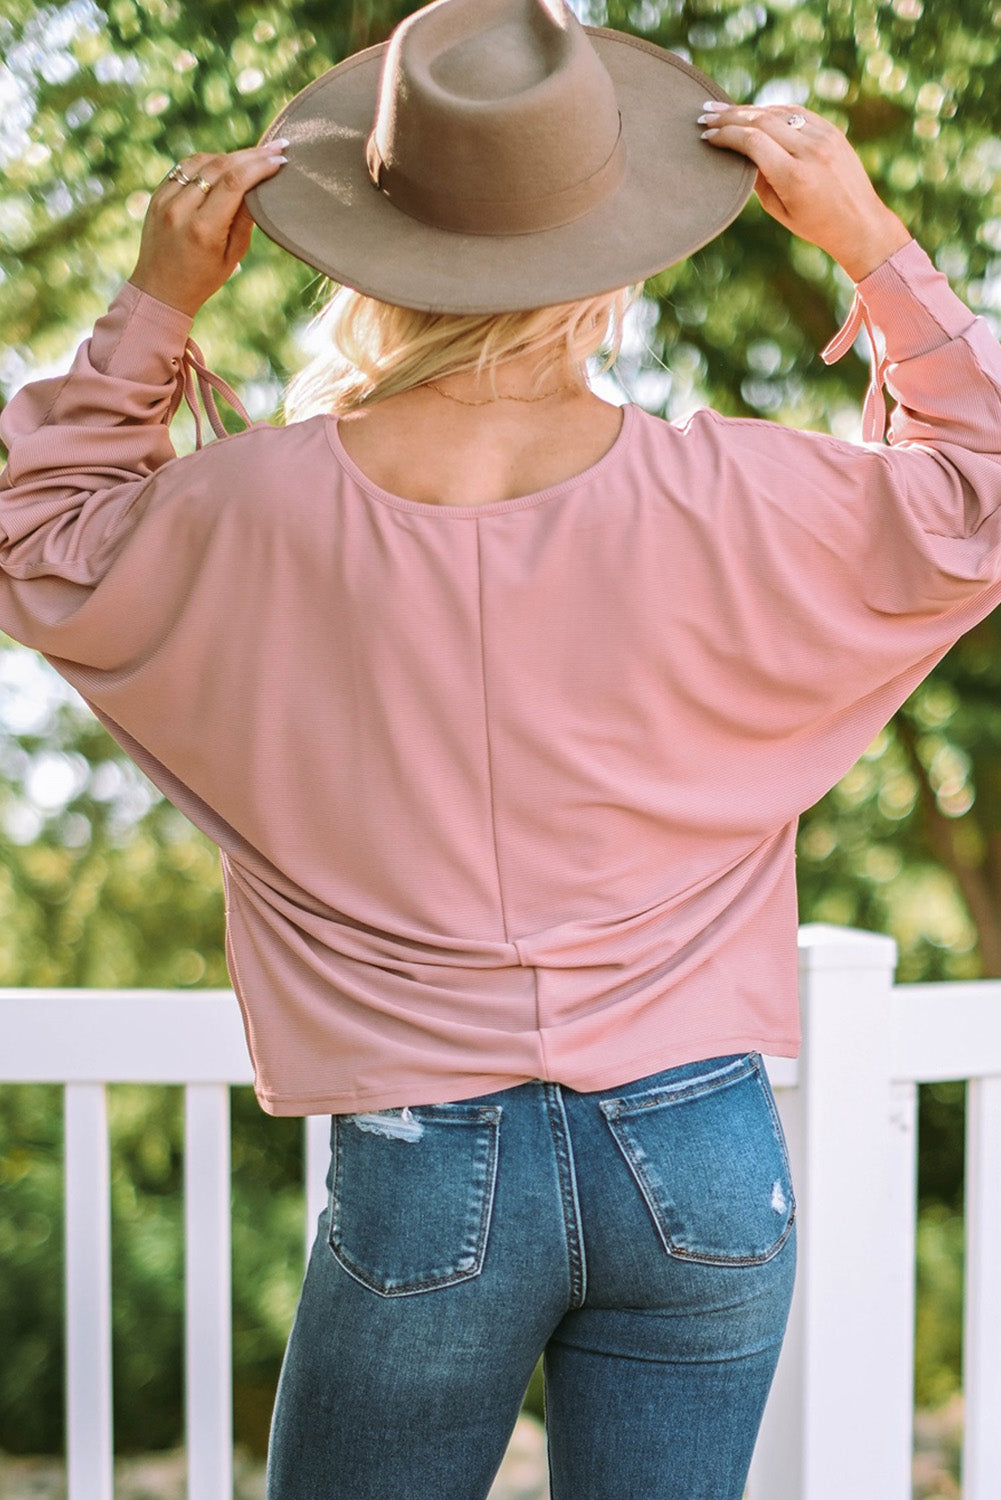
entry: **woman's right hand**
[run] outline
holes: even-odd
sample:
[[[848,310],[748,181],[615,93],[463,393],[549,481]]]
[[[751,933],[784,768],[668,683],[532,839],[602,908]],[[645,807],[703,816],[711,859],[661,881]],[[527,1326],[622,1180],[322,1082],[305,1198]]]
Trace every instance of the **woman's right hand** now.
[[[748,157],[758,168],[756,190],[765,210],[796,235],[820,247],[835,258],[854,282],[860,281],[913,238],[899,217],[879,198],[861,162],[842,131],[825,118],[799,106],[740,106],[711,102],[706,104],[701,123],[708,125],[703,137],[713,146],[734,150]],[[806,122],[799,128],[787,122],[798,117]]]
[[[143,227],[138,261],[129,279],[133,285],[160,301],[192,316],[227,280],[249,247],[253,221],[243,201],[248,190],[278,173],[286,158],[279,153],[288,142],[274,139],[266,144],[222,154],[199,153],[183,160],[169,173],[152,195]]]

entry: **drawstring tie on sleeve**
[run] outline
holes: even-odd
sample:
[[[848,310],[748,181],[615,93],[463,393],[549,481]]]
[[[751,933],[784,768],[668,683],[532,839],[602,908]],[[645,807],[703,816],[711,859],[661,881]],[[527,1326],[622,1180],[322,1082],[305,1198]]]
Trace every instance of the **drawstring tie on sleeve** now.
[[[221,439],[229,436],[220,416],[213,391],[218,392],[236,413],[247,428],[254,424],[233,390],[223,379],[207,368],[201,350],[193,340],[188,338],[180,364],[176,390],[168,414],[168,421],[173,418],[183,399],[191,411],[195,426],[195,445],[197,450],[203,447],[201,405],[215,435]]]
[[[861,328],[865,328],[870,347],[870,378],[863,410],[863,441],[879,443],[883,441],[886,424],[886,410],[883,388],[889,361],[879,355],[875,333],[861,294],[856,290],[852,305],[845,322],[823,350],[820,356],[828,366],[841,359],[853,345]]]

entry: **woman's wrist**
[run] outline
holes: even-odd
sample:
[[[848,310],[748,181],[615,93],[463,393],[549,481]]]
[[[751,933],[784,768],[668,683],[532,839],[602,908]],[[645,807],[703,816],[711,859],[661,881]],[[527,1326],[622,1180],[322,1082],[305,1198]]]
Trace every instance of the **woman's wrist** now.
[[[200,301],[191,306],[192,300],[178,295],[176,288],[162,285],[159,281],[144,275],[137,270],[127,279],[138,290],[169,307],[193,319],[203,303]]]
[[[886,262],[895,253],[909,243],[913,236],[910,231],[892,210],[886,209],[877,221],[853,233],[850,241],[844,248],[832,253],[846,274],[856,283],[860,282]]]

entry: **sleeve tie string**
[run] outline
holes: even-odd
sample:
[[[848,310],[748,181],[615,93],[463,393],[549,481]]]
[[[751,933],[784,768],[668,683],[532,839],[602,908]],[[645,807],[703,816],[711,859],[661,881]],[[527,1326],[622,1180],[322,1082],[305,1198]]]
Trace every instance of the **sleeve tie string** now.
[[[886,409],[883,391],[889,361],[879,353],[875,332],[860,292],[856,290],[850,310],[842,326],[822,351],[820,356],[828,366],[841,359],[853,346],[861,328],[865,329],[870,348],[870,377],[863,410],[863,441],[878,443],[883,441],[886,425]]]
[[[214,392],[218,393],[237,414],[246,428],[253,425],[248,413],[233,390],[223,379],[207,368],[202,352],[194,340],[188,339],[181,360],[176,389],[168,414],[168,422],[173,418],[183,398],[192,414],[195,427],[195,445],[197,450],[203,446],[202,407],[214,434],[219,438],[229,437],[216,404]]]

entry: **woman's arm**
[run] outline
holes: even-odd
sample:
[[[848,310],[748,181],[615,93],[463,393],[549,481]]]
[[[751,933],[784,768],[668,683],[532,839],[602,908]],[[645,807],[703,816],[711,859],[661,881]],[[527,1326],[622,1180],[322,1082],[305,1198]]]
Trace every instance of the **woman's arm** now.
[[[182,398],[187,337],[194,311],[228,278],[248,242],[251,222],[242,203],[248,188],[281,169],[274,145],[218,156],[199,156],[184,164],[189,183],[166,179],[153,195],[145,223],[137,267],[76,357],[67,376],[31,383],[14,396],[0,418],[0,433],[9,450],[9,461],[0,479],[0,567],[11,582],[46,577],[86,588],[96,582],[108,564],[123,524],[156,472],[175,456],[168,425]],[[22,595],[19,608],[5,607],[0,626],[33,645],[31,613]],[[51,585],[38,605],[50,617],[61,609]],[[74,590],[67,588],[61,606],[71,609]],[[204,193],[197,183],[199,176],[210,185]]]
[[[852,593],[891,613],[937,609],[947,600],[952,605],[1001,579],[1001,350],[989,327],[958,298],[897,216],[882,203],[843,133],[819,115],[791,107],[719,107],[707,110],[709,143],[743,152],[758,165],[757,191],[766,210],[793,232],[826,250],[858,284],[849,323],[823,353],[829,361],[847,351],[864,323],[873,347],[873,379],[866,405],[865,437],[879,440],[885,427],[884,382],[895,400],[887,445],[864,450],[766,423],[743,434],[759,472],[772,473],[768,505],[814,535],[830,555],[853,560]],[[798,474],[795,486],[774,482],[776,468]]]

